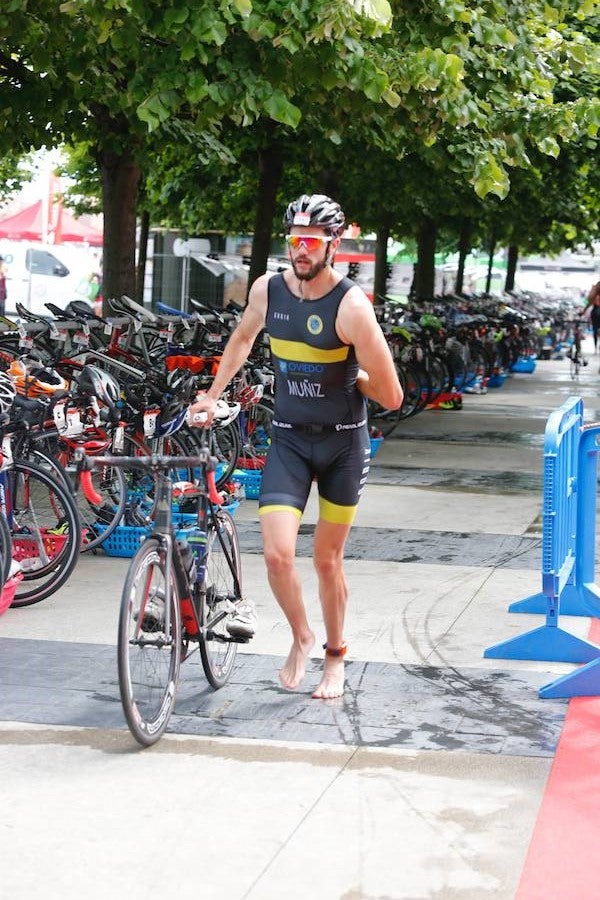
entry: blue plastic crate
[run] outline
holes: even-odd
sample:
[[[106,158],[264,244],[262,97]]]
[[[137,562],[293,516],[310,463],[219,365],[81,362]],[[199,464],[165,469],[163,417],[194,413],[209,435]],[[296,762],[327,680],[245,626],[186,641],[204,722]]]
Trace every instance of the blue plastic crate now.
[[[150,527],[138,526],[117,526],[113,532],[102,542],[101,547],[108,556],[128,558],[133,557],[141,544],[151,532]],[[102,531],[105,526],[97,525],[98,531]]]
[[[536,366],[536,361],[534,357],[530,356],[528,357],[519,357],[511,367],[511,371],[517,373],[534,373]]]
[[[493,373],[489,378],[488,383],[488,387],[493,388],[498,388],[502,386],[506,380],[507,376],[505,373]]]
[[[232,479],[239,482],[243,486],[246,499],[258,499],[262,477],[262,470],[248,470],[236,469],[232,475]]]

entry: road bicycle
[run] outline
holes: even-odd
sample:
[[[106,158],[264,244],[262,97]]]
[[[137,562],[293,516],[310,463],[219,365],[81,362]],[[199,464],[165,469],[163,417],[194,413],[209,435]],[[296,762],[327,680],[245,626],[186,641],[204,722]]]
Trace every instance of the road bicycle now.
[[[151,473],[156,480],[158,494],[153,529],[140,546],[130,565],[123,588],[118,629],[118,673],[121,699],[126,721],[133,736],[143,747],[155,743],[166,730],[175,703],[181,662],[188,659],[197,647],[207,681],[216,690],[228,682],[235,661],[238,643],[245,643],[250,637],[231,634],[227,629],[243,601],[240,547],[233,518],[221,505],[222,501],[215,484],[216,460],[204,446],[194,457],[153,455],[129,457],[88,457],[81,453],[79,459],[82,467],[111,466]],[[182,465],[199,474],[196,480],[197,511],[191,517],[194,523],[182,530],[176,528],[173,509],[174,495],[171,473]]]

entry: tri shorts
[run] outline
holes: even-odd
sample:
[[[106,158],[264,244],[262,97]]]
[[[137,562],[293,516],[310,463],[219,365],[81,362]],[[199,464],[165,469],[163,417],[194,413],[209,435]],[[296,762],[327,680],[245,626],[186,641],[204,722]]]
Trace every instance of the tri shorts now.
[[[333,523],[351,525],[355,515],[359,498],[367,478],[370,461],[370,441],[366,423],[356,428],[344,430],[325,429],[312,433],[310,427],[273,427],[272,440],[262,477],[259,499],[259,515],[282,509],[292,510],[300,517],[304,511],[313,480],[318,483],[320,518]]]

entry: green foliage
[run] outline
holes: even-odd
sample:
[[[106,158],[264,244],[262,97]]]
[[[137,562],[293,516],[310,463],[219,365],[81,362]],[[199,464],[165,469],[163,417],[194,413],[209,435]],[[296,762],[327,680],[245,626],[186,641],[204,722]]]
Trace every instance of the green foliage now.
[[[0,157],[0,203],[5,203],[13,198],[20,192],[24,185],[30,182],[33,176],[33,170],[30,158],[16,153],[9,152]]]
[[[99,190],[100,180],[112,177],[107,161],[131,155],[143,170],[142,201],[156,224],[249,229],[253,217],[257,154],[267,139],[276,139],[287,164],[281,191],[335,185],[349,210],[366,228],[385,218],[398,235],[414,233],[423,217],[450,224],[467,214],[488,227],[490,217],[501,218],[522,189],[537,197],[538,176],[561,171],[561,161],[578,158],[570,177],[577,195],[552,218],[547,210],[538,225],[559,241],[589,233],[596,208],[594,176],[584,163],[597,152],[600,105],[598,99],[598,25],[593,0],[391,0],[243,0],[65,0],[5,0],[0,9],[0,113],[11,126],[0,133],[2,153],[68,142],[78,149],[70,158],[81,178],[80,204]],[[544,210],[552,198],[537,198]]]

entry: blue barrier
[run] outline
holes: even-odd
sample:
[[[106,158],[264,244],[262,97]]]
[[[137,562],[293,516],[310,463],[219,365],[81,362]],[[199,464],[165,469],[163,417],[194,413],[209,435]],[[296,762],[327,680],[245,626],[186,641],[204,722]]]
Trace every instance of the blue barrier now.
[[[577,548],[574,586],[578,593],[581,602],[591,611],[587,614],[600,618],[600,590],[595,583],[597,477],[598,473],[598,454],[600,450],[600,424],[585,426],[580,439],[578,457],[578,500],[577,523]],[[574,671],[557,679],[540,689],[539,696],[543,698],[560,698],[580,696],[600,696],[600,658],[595,658]]]
[[[583,492],[578,489],[578,475],[580,440],[583,427],[583,400],[573,396],[549,416],[545,432],[542,561],[542,592],[510,606],[510,611],[546,612],[545,625],[517,637],[492,646],[484,651],[484,657],[582,663],[587,663],[600,657],[600,648],[589,642],[578,638],[558,627],[559,613],[595,615],[600,608],[592,605],[592,591],[583,592],[579,589],[577,561],[580,556],[578,536],[579,521],[585,514],[581,507],[590,504],[585,500],[577,502]]]

